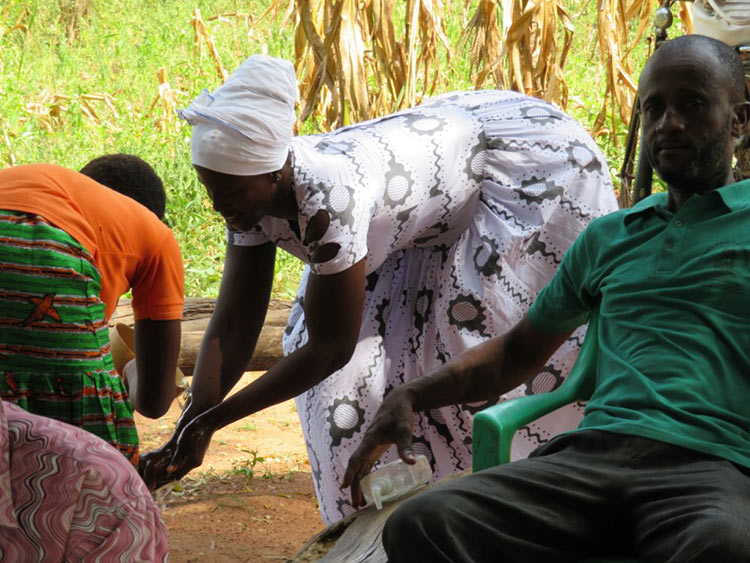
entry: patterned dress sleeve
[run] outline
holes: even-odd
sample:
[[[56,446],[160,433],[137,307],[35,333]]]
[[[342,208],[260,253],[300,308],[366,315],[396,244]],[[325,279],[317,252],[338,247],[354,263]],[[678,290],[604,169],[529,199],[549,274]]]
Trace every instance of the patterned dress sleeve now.
[[[239,246],[258,246],[264,244],[270,240],[263,231],[260,225],[258,225],[249,231],[237,231],[226,228],[226,238],[228,244]]]
[[[375,194],[383,191],[384,173],[362,144],[357,142],[349,130],[338,134],[319,138],[313,137],[301,139],[295,146],[295,180],[297,185],[299,206],[299,227],[311,273],[326,275],[342,272],[366,257],[368,253],[368,236],[376,206]],[[319,239],[313,240],[306,236],[306,230],[311,221],[322,213],[328,216],[329,222],[328,227]],[[391,232],[384,232],[382,236],[391,237]],[[315,258],[321,255],[328,259]]]

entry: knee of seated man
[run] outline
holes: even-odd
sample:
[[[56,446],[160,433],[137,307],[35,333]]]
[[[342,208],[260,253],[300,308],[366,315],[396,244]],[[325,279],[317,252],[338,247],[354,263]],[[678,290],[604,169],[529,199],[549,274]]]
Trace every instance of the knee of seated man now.
[[[442,521],[450,509],[438,491],[427,490],[403,502],[389,517],[385,525],[383,536],[385,542],[392,541],[399,543],[401,539],[412,541],[421,536],[432,537],[444,527]]]
[[[681,547],[688,554],[693,554],[695,561],[744,561],[750,551],[750,528],[747,521],[747,516],[734,515],[719,509],[704,512],[695,524],[685,529],[682,535],[683,543]]]

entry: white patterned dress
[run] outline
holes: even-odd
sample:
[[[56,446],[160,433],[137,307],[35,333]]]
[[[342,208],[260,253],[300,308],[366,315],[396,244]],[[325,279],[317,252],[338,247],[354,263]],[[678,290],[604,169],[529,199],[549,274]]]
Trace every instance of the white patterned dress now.
[[[566,249],[592,219],[617,209],[609,174],[603,155],[582,127],[551,104],[513,92],[492,90],[446,94],[415,108],[324,134],[293,139],[293,182],[299,208],[297,223],[265,217],[253,231],[228,233],[230,244],[255,245],[271,241],[307,263],[283,342],[286,355],[304,345],[308,335],[303,310],[308,273],[325,275],[342,271],[366,258],[367,288],[358,345],[348,365],[296,398],[323,520],[330,523],[353,511],[347,492],[339,489],[349,458],[389,389],[427,373],[472,346],[507,331],[527,310],[534,297],[553,275]],[[415,415],[414,451],[428,456],[436,479],[471,466],[471,420],[474,413],[496,401],[451,406]],[[523,429],[514,440],[513,458],[520,458],[557,433],[576,426],[582,413],[573,405]],[[552,390],[568,375],[576,356],[582,333],[578,332],[554,355],[542,373],[501,399]],[[305,247],[299,236],[320,209],[330,214],[330,226],[320,240]],[[324,263],[311,263],[312,252],[326,244],[339,245],[337,255]],[[380,460],[385,463],[398,457],[393,448]]]

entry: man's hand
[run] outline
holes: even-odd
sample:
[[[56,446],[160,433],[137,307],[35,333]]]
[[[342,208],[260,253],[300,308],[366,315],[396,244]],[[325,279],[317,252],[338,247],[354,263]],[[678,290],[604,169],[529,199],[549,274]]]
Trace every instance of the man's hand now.
[[[365,504],[360,487],[360,480],[369,473],[373,465],[390,446],[395,443],[400,457],[405,463],[412,464],[416,462],[412,449],[413,417],[412,399],[410,394],[402,388],[396,388],[387,395],[375,416],[372,423],[366,432],[360,444],[349,460],[341,488],[351,487],[352,506],[357,507]]]

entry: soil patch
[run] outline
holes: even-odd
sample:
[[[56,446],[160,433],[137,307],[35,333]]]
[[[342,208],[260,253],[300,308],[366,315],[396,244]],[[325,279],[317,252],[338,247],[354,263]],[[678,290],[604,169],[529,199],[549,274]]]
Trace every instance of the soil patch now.
[[[176,485],[164,487],[155,494],[169,533],[171,562],[251,562],[284,561],[294,556],[309,539],[324,528],[313,489],[308,459],[294,402],[290,400],[229,425],[215,434],[202,466],[191,473]],[[141,442],[141,451],[145,452],[160,446],[170,437],[181,410],[180,401],[175,401],[167,414],[156,421],[135,415]],[[239,389],[260,376],[263,372],[246,372],[234,390]]]

